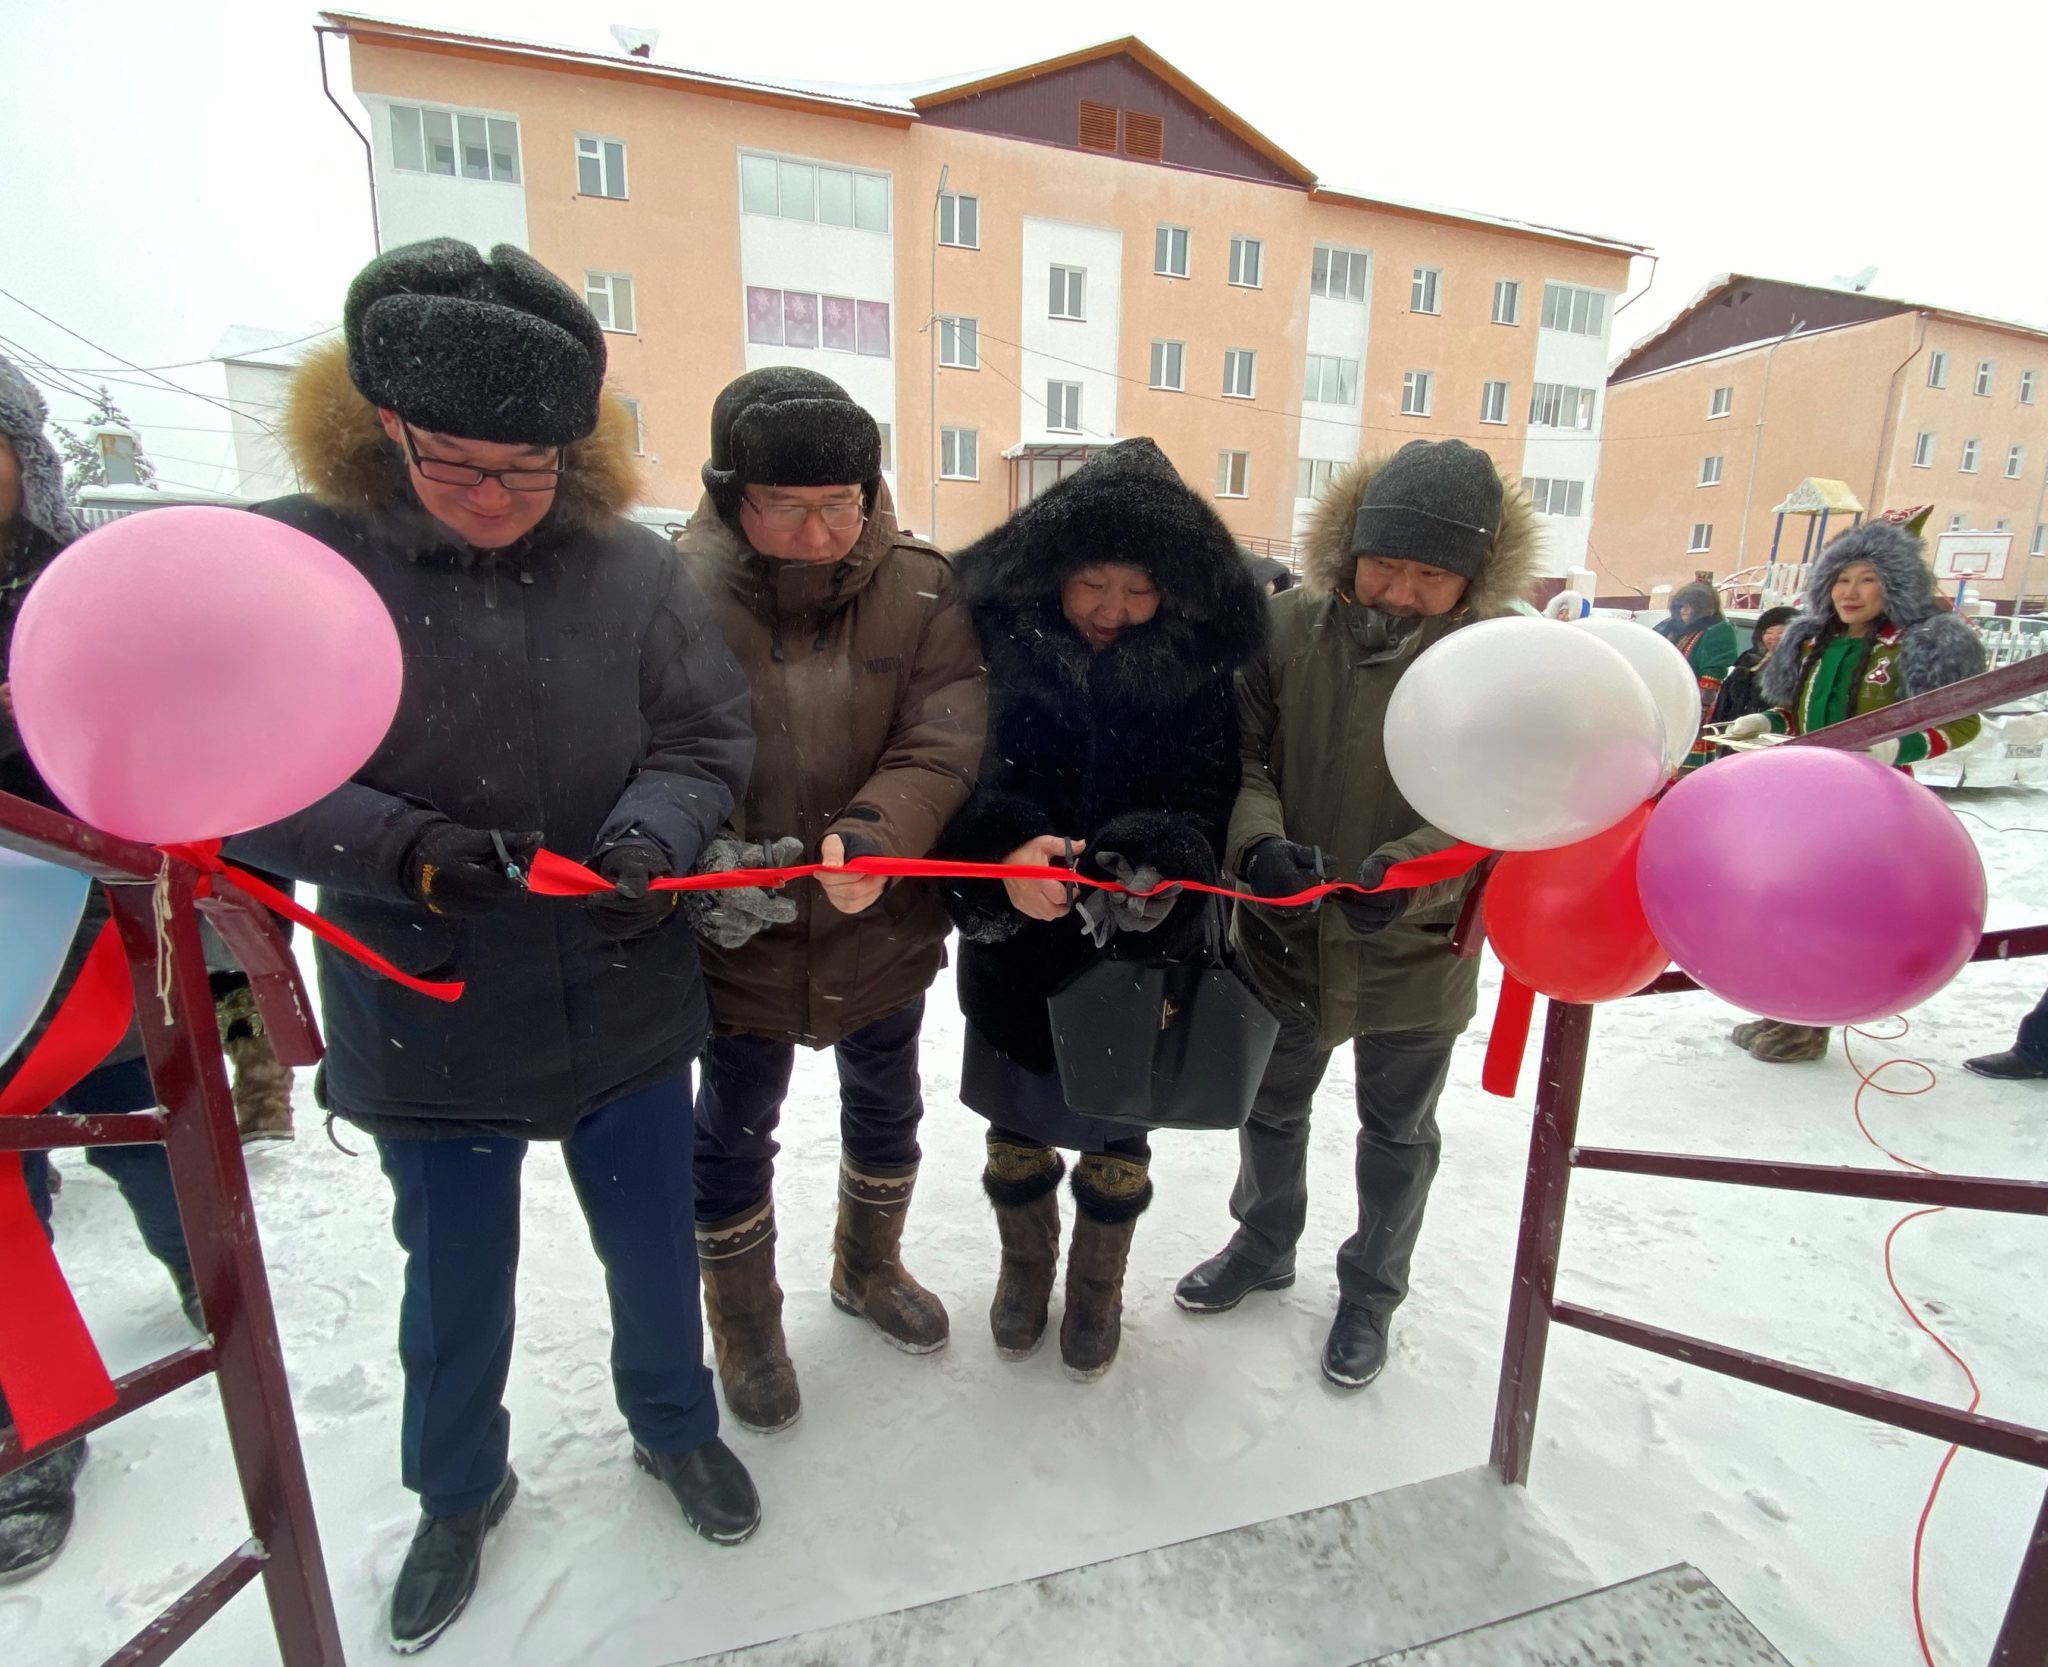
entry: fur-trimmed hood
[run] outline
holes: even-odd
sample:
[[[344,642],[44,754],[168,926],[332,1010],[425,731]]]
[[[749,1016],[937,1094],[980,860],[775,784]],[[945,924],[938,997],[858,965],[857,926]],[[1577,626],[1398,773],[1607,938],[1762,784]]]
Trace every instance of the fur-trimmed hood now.
[[[41,390],[12,362],[0,356],[0,436],[10,445],[20,473],[22,501],[17,518],[40,532],[52,547],[62,547],[80,534],[64,492],[62,465],[46,431],[48,412]]]
[[[1884,618],[1898,634],[1900,670],[1906,697],[1922,694],[1980,672],[1986,662],[1980,638],[1963,620],[1939,607],[1933,574],[1926,561],[1922,541],[1900,526],[1876,520],[1838,536],[1823,549],[1806,581],[1803,606],[1763,668],[1761,682],[1765,699],[1775,707],[1790,704],[1797,692],[1811,648],[1817,650],[1833,633],[1837,622],[1830,595],[1833,582],[1847,564],[1863,561],[1878,573],[1884,597]]]
[[[1477,576],[1471,581],[1457,611],[1465,619],[1482,619],[1505,614],[1526,597],[1538,577],[1542,537],[1541,518],[1517,481],[1504,477],[1501,526]],[[1306,533],[1303,569],[1307,589],[1321,594],[1349,593],[1355,571],[1355,558],[1351,552],[1352,531],[1368,484],[1393,453],[1359,459],[1337,474],[1314,507]]]
[[[1009,648],[1054,665],[1062,681],[1139,707],[1174,706],[1202,685],[1247,663],[1263,645],[1267,628],[1267,604],[1235,539],[1211,505],[1187,486],[1153,440],[1140,438],[1118,443],[1091,459],[957,555],[953,564],[964,596],[973,609],[992,663]],[[1063,582],[1080,568],[1099,562],[1126,563],[1147,571],[1161,593],[1154,620],[1096,653],[1064,618],[1059,601]]]
[[[294,372],[281,417],[281,434],[287,452],[306,490],[323,506],[347,514],[419,513],[401,451],[384,434],[375,409],[356,387],[349,373],[345,343],[334,339],[309,352]],[[640,472],[634,455],[632,417],[615,398],[602,400],[598,428],[589,436],[566,446],[563,477],[543,529],[568,530],[597,526],[631,508],[641,490]]]

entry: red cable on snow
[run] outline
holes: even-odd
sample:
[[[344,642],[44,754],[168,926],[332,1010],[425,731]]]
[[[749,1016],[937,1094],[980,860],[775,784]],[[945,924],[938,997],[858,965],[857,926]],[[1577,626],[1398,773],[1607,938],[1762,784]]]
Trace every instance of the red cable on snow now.
[[[1897,1097],[1914,1097],[1931,1091],[1939,1080],[1933,1068],[1916,1059],[1891,1057],[1866,1072],[1856,1060],[1849,1040],[1854,1034],[1885,1042],[1902,1040],[1910,1031],[1910,1022],[1901,1018],[1898,1032],[1883,1036],[1859,1026],[1845,1026],[1844,1051],[1860,1082],[1851,1106],[1857,1127],[1868,1143],[1899,1166],[1929,1175],[1941,1172],[1896,1153],[1873,1135],[1863,1117],[1862,1100],[1866,1089]],[[1945,1212],[1945,1205],[1913,1210],[1892,1225],[1883,1242],[1882,1261],[1887,1284],[1908,1318],[1961,1370],[1972,1391],[1966,1411],[1977,1412],[1983,1391],[1969,1365],[1941,1336],[1926,1324],[1896,1282],[1893,1264],[1893,1242],[1904,1227],[1915,1220]],[[1935,1667],[1922,1610],[1922,1562],[1927,1526],[1950,1467],[1960,1448],[1952,1443],[1945,1452],[1917,1521],[1913,1539],[1910,1580],[1911,1606],[1917,1641],[1925,1667]],[[1885,1071],[1898,1065],[1923,1072],[1926,1079],[1918,1088],[1890,1088],[1877,1082]]]

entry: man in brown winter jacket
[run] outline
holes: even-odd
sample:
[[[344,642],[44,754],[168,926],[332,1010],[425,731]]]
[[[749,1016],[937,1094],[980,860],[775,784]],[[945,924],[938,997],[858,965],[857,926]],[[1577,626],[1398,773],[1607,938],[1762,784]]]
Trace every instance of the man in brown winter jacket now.
[[[944,557],[899,529],[881,472],[880,434],[874,419],[831,379],[792,367],[763,367],[732,382],[714,404],[705,498],[677,543],[751,685],[758,749],[751,783],[728,838],[708,847],[700,867],[840,863],[860,855],[923,857],[968,795],[984,739],[986,699],[981,651]],[[797,1418],[801,1400],[783,1334],[771,1187],[776,1128],[798,1045],[834,1048],[841,1087],[842,1162],[831,1297],[906,1352],[931,1353],[949,1337],[945,1308],[902,1267],[899,1245],[919,1158],[918,1036],[926,990],[943,963],[948,920],[929,883],[828,875],[784,892],[721,891],[694,905],[716,1020],[696,1101],[695,1191],[700,1262],[720,1381],[732,1416],[750,1429],[779,1430]]]

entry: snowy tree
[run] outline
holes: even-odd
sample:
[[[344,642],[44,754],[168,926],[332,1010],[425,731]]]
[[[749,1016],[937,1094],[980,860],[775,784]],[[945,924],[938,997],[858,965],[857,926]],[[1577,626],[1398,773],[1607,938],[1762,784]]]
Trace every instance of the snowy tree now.
[[[82,487],[107,485],[106,464],[95,432],[103,426],[116,425],[134,434],[133,461],[139,483],[153,487],[156,473],[132,424],[103,384],[97,391],[93,407],[77,433],[62,424],[54,424],[64,461],[64,489],[67,500],[76,506]]]

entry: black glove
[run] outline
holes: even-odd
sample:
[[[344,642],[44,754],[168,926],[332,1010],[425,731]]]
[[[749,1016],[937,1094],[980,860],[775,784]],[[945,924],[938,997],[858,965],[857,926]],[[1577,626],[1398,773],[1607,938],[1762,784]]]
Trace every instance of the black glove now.
[[[757,888],[737,888],[728,890],[682,893],[685,912],[698,934],[719,948],[738,949],[767,926],[795,922],[800,911],[797,899],[787,892]],[[707,844],[693,872],[712,873],[741,869],[789,867],[800,861],[804,848],[802,841],[790,836],[762,842],[745,842],[722,836]]]
[[[525,891],[525,870],[544,839],[540,833],[516,834],[465,827],[445,818],[430,823],[414,838],[401,863],[400,882],[406,893],[434,913],[448,918],[480,915],[511,900]]]
[[[1245,853],[1240,864],[1242,876],[1253,894],[1262,898],[1288,897],[1321,884],[1325,878],[1323,853],[1315,847],[1292,842],[1276,836],[1270,836],[1257,842]],[[1315,909],[1318,903],[1287,905],[1288,909]]]
[[[678,894],[672,891],[653,892],[649,888],[650,880],[670,873],[670,863],[664,852],[649,843],[631,841],[613,846],[595,860],[595,872],[613,884],[614,891],[586,896],[582,904],[596,929],[606,937],[622,941],[636,938],[652,932],[673,914]]]
[[[1076,905],[1085,929],[1098,948],[1106,945],[1113,932],[1147,933],[1163,923],[1182,893],[1177,885],[1148,898],[1090,889]],[[1134,864],[1120,852],[1091,848],[1090,857],[1111,879],[1138,892],[1152,890],[1164,877],[1151,863]]]
[[[1338,892],[1333,895],[1350,929],[1360,935],[1370,935],[1386,929],[1405,913],[1410,896],[1406,890],[1365,894]],[[1357,875],[1357,884],[1370,889],[1381,885],[1391,864],[1385,857],[1368,857],[1361,865]]]

